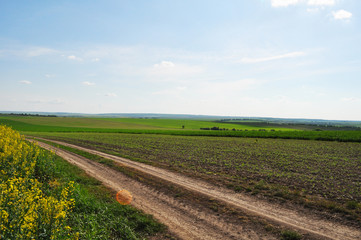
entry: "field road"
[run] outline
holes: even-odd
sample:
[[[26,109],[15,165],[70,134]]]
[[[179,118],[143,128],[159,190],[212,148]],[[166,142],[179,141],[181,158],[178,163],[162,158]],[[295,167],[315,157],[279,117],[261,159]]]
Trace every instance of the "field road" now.
[[[131,192],[134,198],[132,205],[152,215],[161,222],[168,226],[170,231],[181,239],[275,239],[266,232],[261,232],[241,224],[230,223],[217,214],[201,211],[153,189],[103,165],[80,156],[54,147],[38,141],[39,146],[51,150],[69,162],[83,169],[91,176],[99,180],[115,191],[126,189]],[[98,151],[58,141],[46,140],[80,150],[109,159],[136,170],[163,180],[171,184],[188,190],[231,206],[247,213],[288,228],[294,229],[315,239],[340,239],[344,240],[361,239],[361,230],[322,218],[317,215],[301,209],[292,209],[276,204],[254,198],[222,188],[211,185],[203,181],[190,178],[173,172]]]

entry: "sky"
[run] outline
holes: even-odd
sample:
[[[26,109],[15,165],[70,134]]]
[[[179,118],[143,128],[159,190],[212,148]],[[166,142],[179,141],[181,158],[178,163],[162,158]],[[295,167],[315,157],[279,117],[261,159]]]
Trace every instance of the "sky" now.
[[[156,113],[259,117],[305,118],[337,120],[361,120],[361,0],[355,0],[181,0],[98,0],[91,1],[85,0],[33,1],[17,0],[13,1],[0,1],[0,111],[18,111],[92,113]]]

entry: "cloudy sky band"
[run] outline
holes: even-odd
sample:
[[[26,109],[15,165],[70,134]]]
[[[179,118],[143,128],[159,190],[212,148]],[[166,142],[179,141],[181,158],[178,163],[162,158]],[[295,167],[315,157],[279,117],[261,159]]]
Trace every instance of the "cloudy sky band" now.
[[[204,114],[250,116],[296,117],[361,120],[360,85],[361,70],[357,67],[361,64],[359,45],[361,35],[359,18],[361,5],[357,0],[281,0],[231,1],[222,5],[202,0],[195,2],[187,1],[172,4],[161,0],[141,1],[137,3],[126,1],[121,4],[111,0],[106,0],[103,4],[92,2],[85,9],[82,2],[60,3],[49,3],[42,1],[35,3],[22,2],[20,7],[13,3],[1,3],[0,14],[0,110],[35,111],[62,111],[96,113],[117,112],[139,112]],[[78,17],[66,13],[79,11]]]

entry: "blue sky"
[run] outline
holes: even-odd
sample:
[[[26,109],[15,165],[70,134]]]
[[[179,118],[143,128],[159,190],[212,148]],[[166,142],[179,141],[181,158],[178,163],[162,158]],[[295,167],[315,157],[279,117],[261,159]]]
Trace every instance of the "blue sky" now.
[[[0,111],[36,111],[98,113],[167,113],[300,118],[314,118],[344,120],[361,120],[361,0],[238,0],[216,1],[209,0],[177,1],[162,0],[116,1],[109,0],[95,1],[19,1],[0,1]]]

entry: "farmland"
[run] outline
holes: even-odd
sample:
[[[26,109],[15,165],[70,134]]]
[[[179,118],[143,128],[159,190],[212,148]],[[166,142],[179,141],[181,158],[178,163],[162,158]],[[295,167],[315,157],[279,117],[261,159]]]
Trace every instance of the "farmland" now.
[[[225,185],[238,191],[249,191],[268,190],[276,196],[281,196],[293,191],[303,196],[314,196],[344,204],[351,201],[361,202],[361,163],[361,143],[349,143],[299,140],[209,137],[186,136],[151,135],[102,133],[45,133],[40,135],[49,138],[58,139],[69,142],[137,160],[166,168],[170,168],[188,175],[196,175]]]
[[[349,131],[342,130],[334,131],[302,131],[292,128],[292,124],[285,127],[275,127],[274,125],[260,124],[255,125],[253,124],[247,125],[247,122],[240,124],[221,123],[208,121],[169,119],[138,119],[116,118],[79,118],[57,117],[40,117],[28,116],[24,117],[4,115],[0,115],[0,124],[4,124],[10,126],[14,129],[24,133],[30,134],[33,132],[83,132],[106,133],[121,133],[144,134],[176,135],[181,136],[200,136],[264,138],[298,139],[331,141],[354,142],[361,142],[361,130]],[[220,128],[230,129],[217,131],[209,130],[200,130],[200,128],[211,128],[215,126]],[[229,130],[234,128],[235,131]],[[184,130],[181,126],[185,126]]]
[[[209,182],[215,185],[273,201],[298,204],[323,211],[335,213],[341,213],[359,224],[361,223],[361,130],[350,131],[341,130],[335,131],[305,131],[293,129],[289,126],[286,130],[282,128],[276,129],[274,124],[265,125],[260,124],[220,123],[209,121],[166,119],[84,118],[0,116],[0,122],[9,125],[27,135],[62,141],[97,150],[177,172]],[[215,126],[229,128],[237,125],[236,130],[199,130],[199,128]]]
[[[361,161],[361,144],[361,131],[289,131],[260,131],[247,129],[247,125],[233,124],[239,127],[243,127],[243,131],[202,131],[196,129],[213,126],[216,122],[191,120],[167,119],[94,118],[40,117],[28,116],[24,117],[14,116],[0,116],[0,122],[8,125],[29,135],[59,139],[138,160],[177,170],[191,175],[196,174],[210,177],[221,181],[235,190],[245,190],[266,184],[257,188],[284,187],[298,191],[305,195],[309,194],[344,203],[348,201],[356,200],[360,203],[361,189],[360,183]],[[221,123],[218,127],[234,126],[228,123]],[[178,129],[184,126],[192,130]],[[259,124],[258,129],[263,126]]]
[[[17,127],[23,126],[23,129],[18,130],[26,130],[32,127],[38,131],[50,131],[52,127],[54,131],[107,131],[119,129],[130,129],[177,130],[182,129],[191,130],[198,130],[201,128],[210,128],[215,126],[221,128],[233,129],[234,128],[238,130],[257,130],[263,127],[255,126],[257,127],[237,124],[219,123],[210,121],[200,120],[165,119],[152,119],[130,118],[92,118],[60,117],[44,117],[24,116],[20,117],[18,116],[0,115],[0,123],[7,123],[12,124]],[[291,129],[282,127],[274,128],[264,126],[265,129],[269,129],[289,131]]]

